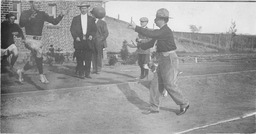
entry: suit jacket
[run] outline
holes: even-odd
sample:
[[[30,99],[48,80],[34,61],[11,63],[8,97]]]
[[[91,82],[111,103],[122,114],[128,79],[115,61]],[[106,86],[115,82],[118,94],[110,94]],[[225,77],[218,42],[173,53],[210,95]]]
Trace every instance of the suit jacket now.
[[[94,43],[92,41],[88,40],[88,37],[91,35],[94,39],[97,31],[97,28],[95,23],[95,19],[92,17],[88,15],[87,16],[87,26],[86,41],[82,40],[83,38],[83,34],[81,20],[81,15],[78,15],[73,18],[70,29],[71,34],[74,40],[74,48],[77,49],[93,50],[94,47],[93,46]],[[76,41],[76,38],[79,37],[81,41]]]
[[[102,49],[107,47],[107,43],[106,38],[107,38],[109,34],[106,22],[100,19],[96,22],[97,30],[97,31],[95,39],[95,45],[96,51],[102,51]]]

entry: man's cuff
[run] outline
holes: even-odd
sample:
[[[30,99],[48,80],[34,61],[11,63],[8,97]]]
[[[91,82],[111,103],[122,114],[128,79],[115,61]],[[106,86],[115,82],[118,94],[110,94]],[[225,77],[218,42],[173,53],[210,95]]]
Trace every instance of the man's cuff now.
[[[59,14],[58,18],[59,17],[61,19],[66,15]]]
[[[137,25],[135,28],[135,32],[138,32],[139,28]]]

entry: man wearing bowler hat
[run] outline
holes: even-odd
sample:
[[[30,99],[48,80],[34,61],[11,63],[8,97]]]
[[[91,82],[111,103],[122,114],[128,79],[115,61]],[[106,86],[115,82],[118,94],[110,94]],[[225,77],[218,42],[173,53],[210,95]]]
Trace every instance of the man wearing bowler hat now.
[[[151,105],[148,110],[143,113],[147,114],[154,113],[158,113],[159,111],[159,104],[160,106],[159,98],[164,89],[166,89],[168,93],[172,98],[176,104],[180,106],[180,110],[178,114],[176,115],[181,115],[185,113],[189,107],[189,103],[187,99],[182,95],[181,91],[177,89],[177,83],[176,85],[178,73],[178,59],[177,55],[175,51],[177,48],[174,39],[172,31],[168,26],[167,23],[169,20],[169,12],[166,8],[162,8],[158,10],[157,11],[155,21],[156,26],[160,28],[152,31],[138,26],[132,22],[131,27],[138,33],[148,37],[152,38],[153,40],[146,44],[144,44],[140,45],[141,48],[145,50],[154,46],[155,43],[156,47],[156,54],[158,65],[157,69],[158,83],[158,87],[154,86],[150,87],[150,103]]]
[[[95,35],[97,31],[97,29],[94,18],[88,15],[88,8],[91,6],[83,2],[82,4],[77,6],[80,8],[81,14],[73,18],[70,29],[71,34],[74,40],[74,44],[75,54],[74,52],[76,59],[77,63],[76,70],[80,78],[84,79],[84,77],[89,78],[91,78],[90,73],[91,66],[92,56],[94,49],[93,42],[93,38],[95,38]]]

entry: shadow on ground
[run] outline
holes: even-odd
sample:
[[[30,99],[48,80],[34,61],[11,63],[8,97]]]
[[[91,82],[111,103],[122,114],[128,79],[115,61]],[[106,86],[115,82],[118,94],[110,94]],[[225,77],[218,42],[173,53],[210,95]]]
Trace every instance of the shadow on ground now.
[[[138,94],[133,90],[131,88],[129,84],[128,83],[124,83],[122,84],[118,84],[117,86],[123,93],[129,102],[136,106],[137,107],[141,110],[146,110],[149,105],[148,103],[143,100],[139,98]]]

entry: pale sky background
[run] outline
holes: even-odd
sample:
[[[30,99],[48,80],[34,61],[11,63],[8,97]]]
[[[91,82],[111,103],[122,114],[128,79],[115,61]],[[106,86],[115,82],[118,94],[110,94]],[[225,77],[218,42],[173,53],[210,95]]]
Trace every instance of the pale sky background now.
[[[172,30],[177,31],[190,32],[189,25],[203,26],[202,27],[201,33],[225,33],[229,30],[232,21],[236,21],[237,34],[247,34],[256,35],[256,2],[151,2],[129,1],[111,1],[106,3],[106,11],[108,16],[116,18],[120,15],[120,19],[125,21],[130,22],[132,16],[135,23],[139,26],[139,18],[144,16],[149,18],[149,22],[148,27],[153,28],[153,21],[155,17],[156,11],[161,8],[165,8],[169,10],[170,15],[173,19],[168,22],[168,24]]]

